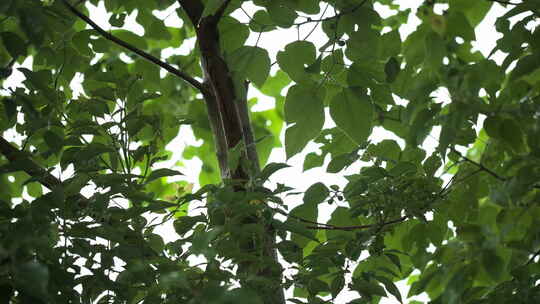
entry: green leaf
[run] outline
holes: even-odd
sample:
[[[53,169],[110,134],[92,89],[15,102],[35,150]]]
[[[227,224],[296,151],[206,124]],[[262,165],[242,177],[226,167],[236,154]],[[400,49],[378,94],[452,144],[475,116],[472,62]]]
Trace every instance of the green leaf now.
[[[281,69],[287,73],[291,79],[297,82],[305,82],[309,80],[309,74],[305,70],[306,67],[312,65],[316,60],[316,49],[312,42],[305,41],[296,41],[287,45],[284,50],[277,53],[277,61]]]
[[[47,130],[43,135],[43,137],[48,146],[50,147],[52,151],[57,152],[59,151],[63,148],[64,144],[64,140],[54,132],[53,131]]]
[[[522,131],[520,125],[513,119],[507,119],[496,116],[492,116],[487,118],[484,122],[484,128],[489,136],[493,138],[497,138],[509,144],[509,148],[517,152],[523,151],[525,149],[525,145]]]
[[[316,295],[321,292],[328,291],[329,289],[329,287],[327,283],[319,279],[315,278],[312,279],[308,281],[308,290],[310,294]]]
[[[6,0],[8,1],[3,1],[0,5],[0,12],[4,14],[5,13],[11,8],[13,3],[11,3],[16,1],[14,0]]]
[[[519,123],[512,119],[504,119],[501,123],[499,131],[502,139],[506,141],[514,151],[519,152],[525,150],[525,145],[523,137],[523,133]]]
[[[16,34],[12,32],[1,32],[0,34],[0,38],[2,39],[4,46],[13,59],[17,59],[20,56],[25,56],[27,51],[26,46],[26,44],[22,38],[21,38]]]
[[[304,248],[312,241],[318,242],[318,239],[316,238],[315,231],[311,228],[307,228],[307,226],[313,226],[316,224],[309,224],[310,222],[313,223],[317,222],[318,210],[317,205],[306,204],[304,203],[294,208],[290,211],[290,215],[289,219],[284,223],[288,225],[292,225],[291,229],[295,230],[288,230],[294,233],[291,236],[291,240],[295,243],[302,248]]]
[[[90,143],[82,148],[77,154],[77,159],[74,161],[79,161],[92,159],[100,155],[101,154],[109,152],[114,152],[114,150],[110,147],[100,143]]]
[[[386,33],[381,36],[381,43],[380,41],[382,48],[381,53],[381,57],[385,58],[398,56],[399,52],[400,54],[402,41],[399,33],[397,30],[393,30],[393,31]]]
[[[429,157],[425,160],[423,166],[425,171],[428,176],[434,176],[437,170],[441,167],[442,163],[441,158],[440,160],[439,156],[435,153]]]
[[[249,26],[252,31],[257,32],[264,32],[271,31],[275,29],[275,27],[274,23],[269,15],[266,10],[258,10],[258,11],[254,13],[251,20],[250,21]]]
[[[332,281],[330,286],[330,290],[332,295],[332,298],[336,298],[337,296],[345,286],[345,279],[343,275],[337,275]]]
[[[310,140],[316,137],[320,132],[324,123],[324,105],[323,103],[324,91],[320,88],[304,85],[295,85],[289,89],[286,99],[285,106],[285,113],[286,121],[291,125],[286,129],[285,138],[285,144],[287,159],[300,152]]]
[[[348,58],[353,61],[358,62],[370,62],[372,63],[377,61],[380,53],[381,41],[379,32],[375,30],[370,27],[362,27],[357,31],[353,32],[347,42],[347,47],[345,53]]]
[[[398,75],[400,71],[400,65],[398,61],[397,61],[395,57],[391,57],[386,63],[385,66],[386,82],[390,83],[394,82]]]
[[[32,182],[27,184],[27,190],[29,195],[35,198],[40,197],[43,193],[43,188],[41,184],[37,182]]]
[[[355,161],[358,159],[358,155],[349,153],[346,153],[338,155],[336,157],[332,158],[330,162],[327,167],[327,172],[330,173],[337,173],[349,166]]]
[[[206,0],[206,4],[204,7],[201,18],[202,18],[213,15],[225,4],[225,0],[208,0],[207,2]]]
[[[426,51],[425,66],[430,69],[436,72],[441,66],[443,62],[443,59],[447,54],[444,40],[436,33],[432,32],[426,36],[425,45]]]
[[[312,168],[314,168],[322,166],[324,162],[324,156],[318,154],[314,152],[309,152],[306,156],[304,160],[303,167],[303,171],[306,171]]]
[[[500,280],[504,271],[505,267],[505,263],[503,259],[497,255],[495,251],[491,249],[487,249],[482,251],[482,255],[481,256],[482,260],[482,264],[485,270],[491,278],[492,280],[496,281]]]
[[[286,222],[282,222],[277,220],[273,220],[272,224],[276,229],[281,230],[292,232],[293,234],[297,234],[315,242],[319,242],[312,231],[305,227],[305,225],[295,220],[287,220]],[[299,244],[296,242],[301,247],[305,246],[308,242],[303,242]]]
[[[318,1],[308,0],[299,0],[295,2],[299,3],[298,4],[296,9],[305,13],[310,14],[318,14],[320,11],[320,9]]]
[[[151,173],[147,178],[145,183],[149,183],[155,180],[163,177],[172,176],[183,175],[181,172],[174,170],[166,168],[163,168],[152,171]]]
[[[401,262],[399,256],[389,253],[385,253],[385,256],[401,271],[402,271]]]
[[[371,87],[371,97],[374,103],[382,105],[392,105],[395,103],[393,97],[392,98],[392,93],[389,87],[381,85],[377,85],[379,86],[375,86]]]
[[[485,0],[424,1],[423,6],[406,8],[391,0],[283,0],[87,1],[91,6],[77,5],[82,14],[93,17],[98,3],[107,32],[175,67],[204,86],[200,91],[163,68],[107,39],[74,14],[59,0],[0,0],[0,118],[0,298],[2,303],[161,303],[165,294],[169,302],[218,303],[279,303],[280,289],[294,289],[294,303],[379,303],[384,295],[404,303],[396,281],[408,280],[411,295],[426,295],[432,302],[445,304],[535,302],[540,268],[530,257],[538,248],[540,157],[539,91],[540,83],[540,33],[537,23],[540,1],[524,0],[514,5]],[[226,148],[231,175],[221,177],[215,146],[241,138],[248,128],[236,129],[224,91],[248,98],[248,114],[262,165],[267,158],[292,157],[305,150],[304,169],[316,168],[300,179],[317,179],[293,193],[294,175],[287,174],[284,163],[270,163],[259,173],[245,172],[245,150]],[[166,181],[184,166],[196,175],[200,164],[199,184]],[[210,127],[208,113],[216,104],[226,137]],[[491,7],[505,12],[488,14],[500,37],[490,38],[483,23]],[[170,217],[177,235],[162,235]],[[206,46],[217,51],[222,58],[204,58]],[[225,64],[222,70],[209,71],[212,59]],[[480,52],[478,42],[494,48],[489,56]],[[118,274],[111,277],[116,260],[126,263]],[[419,25],[406,29],[409,17],[419,17]],[[285,261],[275,261],[272,249],[278,249]],[[203,255],[201,267],[186,263]],[[44,172],[60,177],[63,184],[53,187],[56,182]],[[280,278],[285,268],[293,268],[293,275]],[[280,28],[291,28],[292,38],[282,34]],[[278,149],[282,130],[285,136],[284,149]],[[467,160],[447,151],[458,148]],[[356,170],[346,177],[339,174],[347,168]],[[47,193],[37,181],[53,188]],[[338,174],[316,176],[322,170]],[[326,109],[333,120],[325,124]],[[214,17],[225,3],[223,16]],[[344,293],[360,292],[345,300]],[[361,259],[353,272],[350,263]]]
[[[244,47],[239,48],[231,54],[229,61],[230,61],[231,69],[241,75],[252,81],[257,87],[262,87],[270,71],[270,59],[267,51],[261,48],[257,47],[244,46]]]
[[[121,27],[124,25],[125,19],[127,15],[124,13],[120,14],[113,14],[109,19],[109,23],[113,26],[117,27]]]
[[[314,63],[304,68],[307,73],[314,74],[319,74],[321,70],[321,67],[322,57],[319,56]]]
[[[8,120],[13,121],[16,119],[17,111],[17,105],[12,99],[6,98],[2,98],[2,103],[0,107],[4,106],[3,107],[5,115]]]
[[[49,29],[50,25],[60,25],[59,23],[49,22],[51,21],[41,7],[35,5],[31,6],[30,5],[23,7],[27,10],[23,13],[19,14],[20,24],[21,28],[29,39],[34,45],[39,47],[44,41],[44,39],[52,34]],[[58,31],[58,28],[54,29]]]
[[[344,71],[344,66],[343,53],[341,49],[338,49],[322,59],[321,64],[321,68],[324,72],[329,74],[330,75],[337,75]]]
[[[112,30],[111,33],[113,35],[120,39],[125,41],[137,48],[144,50],[148,48],[148,44],[144,38],[130,31],[122,29],[118,29],[116,30]]]
[[[14,267],[13,276],[13,282],[18,289],[38,299],[47,298],[48,293],[47,289],[49,282],[49,270],[47,266],[37,261],[30,261],[22,263],[16,263]]]
[[[281,96],[281,92],[291,81],[287,74],[282,71],[283,70],[278,70],[274,76],[269,76],[263,86],[259,88],[262,93],[266,95],[271,96],[277,97]]]
[[[92,178],[87,174],[83,173],[79,173],[73,177],[68,180],[64,182],[65,186],[64,191],[64,195],[67,197],[79,194],[82,188],[86,186]]]
[[[24,68],[18,68],[19,71],[23,73],[29,83],[35,88],[47,93],[50,89],[50,85],[52,84],[52,76],[50,70],[46,70],[32,71],[28,69]]]
[[[152,200],[150,204],[146,207],[144,209],[149,211],[158,212],[163,211],[164,209],[176,207],[179,205],[175,204],[169,202],[157,200]]]
[[[205,216],[200,215],[198,216],[183,216],[179,218],[174,221],[173,226],[177,234],[181,236],[185,235],[188,232],[194,227],[196,223],[201,222],[205,222],[206,220]]]
[[[284,163],[270,163],[265,166],[265,167],[261,172],[259,176],[259,178],[263,181],[267,181],[270,176],[279,170],[290,167],[290,166]]]
[[[370,145],[367,150],[370,156],[374,156],[379,158],[384,161],[389,161],[390,163],[394,163],[400,160],[401,154],[401,148],[395,140],[390,140],[386,139],[375,145]]]
[[[387,295],[383,287],[373,281],[369,281],[364,279],[353,279],[353,289],[359,292],[361,295],[369,297],[374,296],[379,296],[386,297]]]
[[[417,169],[416,165],[410,162],[408,162],[402,161],[404,162],[400,162],[397,164],[388,172],[390,175],[395,177],[403,175],[411,174],[416,173]]]
[[[72,37],[72,42],[75,47],[75,48],[81,55],[89,57],[92,56],[93,52],[89,45],[91,41],[90,36],[95,33],[94,32],[93,30],[81,30],[83,31],[76,32]]]
[[[148,100],[151,100],[159,98],[163,95],[160,94],[155,92],[145,92],[141,95],[136,97],[138,98],[135,101],[135,103],[142,103]]]
[[[429,32],[427,31],[427,27],[423,27],[409,35],[403,44],[403,53],[407,66],[415,66],[421,63],[425,60],[425,37]]]
[[[373,106],[368,96],[363,93],[357,93],[350,90],[344,90],[333,98],[330,107],[330,115],[339,128],[343,130],[353,141],[359,145],[365,143],[371,132],[373,125]]]
[[[281,27],[287,28],[292,26],[297,16],[296,10],[293,10],[287,5],[286,0],[276,0],[269,2],[267,7],[268,13],[270,17],[275,23],[277,25]]]
[[[387,291],[395,297],[401,303],[403,303],[400,291],[399,290],[395,284],[389,279],[385,277],[381,276],[376,276],[376,279],[384,285]]]
[[[291,241],[285,240],[280,242],[276,245],[283,258],[290,263],[299,263],[302,261],[303,257],[302,249],[295,243]]]
[[[451,9],[455,9],[463,12],[467,17],[472,26],[476,26],[482,21],[489,11],[493,4],[493,2],[489,1],[479,1],[457,0],[450,0],[449,5]]]
[[[331,217],[327,224],[336,226],[340,227],[341,226],[350,226],[361,225],[360,221],[352,215],[349,208],[341,207],[337,207],[332,213]],[[350,231],[340,230],[328,230],[326,233],[328,240],[351,239],[355,236],[351,234]]]
[[[329,194],[330,193],[327,187],[322,183],[318,182],[310,186],[306,191],[304,197],[304,204],[308,204],[317,205],[325,201]]]
[[[463,13],[459,12],[451,12],[447,18],[447,24],[450,24],[447,28],[447,33],[452,37],[460,37],[467,41],[473,41],[476,39],[474,29],[471,25],[468,20]]]
[[[245,25],[241,23],[237,20],[229,16],[225,16],[220,19],[218,26],[220,37],[220,43],[222,48],[225,52],[229,53],[243,46],[250,33],[249,28]]]

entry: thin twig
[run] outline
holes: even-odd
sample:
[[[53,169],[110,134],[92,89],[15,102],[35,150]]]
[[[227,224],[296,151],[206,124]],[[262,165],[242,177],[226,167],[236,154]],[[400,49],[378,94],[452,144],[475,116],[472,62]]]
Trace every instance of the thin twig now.
[[[338,226],[330,224],[321,223],[314,221],[308,220],[285,212],[276,208],[272,210],[275,212],[294,219],[300,222],[312,225],[305,228],[311,229],[334,230],[341,230],[348,231],[361,229],[365,229],[375,227],[384,227],[384,226],[401,222],[407,219],[409,216],[404,216],[397,219],[386,222],[362,225],[348,226]]]
[[[518,5],[523,4],[523,2],[517,3],[518,2],[514,2],[503,0],[488,0],[486,1],[495,2],[500,4],[511,5]]]
[[[93,21],[87,16],[82,13],[73,6],[66,0],[61,0],[71,12],[93,28],[96,31],[105,38],[126,49],[161,67],[171,73],[185,81],[201,92],[203,92],[205,89],[201,82],[198,81],[186,73],[181,71],[167,63],[152,55],[142,50],[135,47],[127,42],[124,41],[109,33],[102,28]]]
[[[386,222],[362,225],[348,226],[339,226],[329,225],[325,224],[325,226],[308,226],[305,228],[312,229],[333,230],[341,230],[348,231],[353,230],[366,229],[370,228],[377,227],[381,228],[385,226],[402,222],[409,218],[408,216],[402,216],[402,217]]]
[[[304,223],[318,226],[322,226],[333,227],[333,225],[325,224],[326,223],[321,223],[314,221],[309,220],[296,216],[292,214],[289,214],[279,209],[276,208],[271,210],[275,211],[275,212],[285,216],[288,217],[292,218],[296,220]]]
[[[304,38],[304,40],[307,40],[312,34],[315,31],[318,26],[318,24],[321,22],[317,22],[310,31]],[[324,17],[325,14],[330,5],[330,3],[328,3],[324,9],[321,15],[321,17]],[[337,33],[337,28],[336,31]]]
[[[486,172],[487,173],[498,180],[504,182],[508,180],[508,178],[506,177],[501,176],[492,170],[486,167],[482,164],[472,160],[469,158],[463,155],[458,151],[454,148],[450,148],[452,152],[453,152],[459,155],[463,160],[476,166],[482,171]],[[540,185],[533,185],[532,188],[539,189],[540,189]]]
[[[293,25],[299,26],[310,23],[315,22],[320,22],[332,20],[340,17],[344,15],[349,14],[354,12],[363,6],[368,0],[365,0],[360,3],[352,8],[348,10],[343,11],[333,16],[328,17],[319,19],[314,19],[308,18],[308,20],[302,22],[296,23]]]
[[[477,162],[472,160],[469,158],[463,155],[458,151],[454,148],[450,148],[451,151],[457,154],[461,158],[465,161],[470,163],[476,166],[482,170],[483,171],[489,174],[495,178],[501,181],[505,181],[508,179],[506,178],[501,176],[492,170]]]
[[[535,252],[530,258],[525,265],[529,265],[530,264],[539,256],[540,256],[540,250],[539,250]]]

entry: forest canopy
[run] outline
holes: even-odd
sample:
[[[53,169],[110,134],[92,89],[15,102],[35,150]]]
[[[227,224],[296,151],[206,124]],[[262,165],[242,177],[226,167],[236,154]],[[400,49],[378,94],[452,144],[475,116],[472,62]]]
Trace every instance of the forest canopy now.
[[[424,0],[410,7],[404,0],[1,0],[0,9],[0,303],[267,303],[422,303],[540,303],[540,2],[536,0]],[[305,175],[326,172],[317,182],[298,190],[287,175],[277,175],[292,166],[301,166]],[[497,37],[488,53],[479,51],[479,28],[490,18],[489,31]],[[202,161],[198,183],[191,183],[184,175],[192,158]],[[275,151],[283,151],[283,162],[268,161]],[[177,138],[195,138],[187,146],[175,144]],[[339,175],[345,182],[337,185],[325,178]],[[182,160],[167,167],[174,155]]]

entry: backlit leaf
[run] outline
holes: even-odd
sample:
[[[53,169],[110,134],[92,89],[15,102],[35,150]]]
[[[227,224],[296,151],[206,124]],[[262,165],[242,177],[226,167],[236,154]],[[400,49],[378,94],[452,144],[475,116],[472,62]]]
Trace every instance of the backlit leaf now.
[[[330,113],[332,118],[341,129],[353,140],[358,144],[363,144],[367,139],[372,130],[373,110],[372,104],[368,96],[363,93],[354,92],[350,90],[346,90],[335,96],[330,105]]]

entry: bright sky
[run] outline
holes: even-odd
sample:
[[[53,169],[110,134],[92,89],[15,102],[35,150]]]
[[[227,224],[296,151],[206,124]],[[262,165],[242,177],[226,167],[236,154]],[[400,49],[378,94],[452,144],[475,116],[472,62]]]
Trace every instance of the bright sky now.
[[[344,176],[356,172],[362,164],[358,163],[339,174],[329,174],[325,172],[326,165],[330,159],[326,160],[325,166],[302,172],[303,160],[308,152],[317,151],[317,145],[311,143],[304,151],[288,160],[285,159],[285,152],[283,148],[273,149],[269,162],[287,162],[291,167],[279,171],[272,177],[273,181],[287,181],[287,185],[303,191],[316,182],[322,181],[327,185],[335,184],[344,185],[346,181]],[[473,43],[474,48],[487,56],[495,45],[496,41],[501,35],[494,30],[494,21],[507,10],[495,3],[489,14],[476,30],[477,41]],[[275,54],[287,44],[298,39],[296,29],[291,29],[264,33],[260,38],[258,46],[266,49],[270,54],[271,58],[275,58]],[[196,185],[201,164],[198,159],[184,160],[180,153],[175,153],[170,161],[159,163],[159,167],[173,167],[180,160],[184,163],[184,167],[179,168],[185,175],[176,180],[186,180]],[[166,148],[172,151],[182,151],[181,147],[197,144],[189,127],[183,125],[178,136]],[[102,4],[97,7],[88,4],[93,20],[106,29],[110,28],[107,15]],[[255,89],[251,89],[249,94],[259,100],[254,110],[264,110],[274,106],[273,99],[258,93]],[[158,17],[166,20],[166,25],[179,27],[182,21],[172,12],[178,7],[172,7],[166,11],[155,13]],[[394,139],[403,146],[403,141],[391,133],[377,127],[370,139],[373,143],[389,138]],[[399,30],[403,39],[416,28],[421,21],[412,13],[408,23]],[[21,81],[25,79],[22,74],[14,69],[14,73],[4,84],[4,89],[21,86]],[[163,57],[167,57],[173,54],[184,54],[194,46],[194,38],[178,50],[168,49],[163,52]],[[135,13],[127,18],[125,27],[140,35],[144,33],[143,28],[135,22]],[[158,231],[167,242],[177,238],[170,222]],[[319,28],[308,38],[319,47],[328,40]],[[424,1],[420,0],[398,0],[401,9],[410,8],[414,11]],[[319,221],[324,221],[328,219],[333,207],[323,204]],[[296,196],[285,199],[290,209],[301,203],[302,196]],[[334,303],[345,303],[358,294],[344,292]],[[428,137],[423,147],[430,153],[437,144],[436,140]],[[384,17],[395,13],[380,5],[376,5],[375,9]],[[448,101],[448,94],[443,90],[438,90],[434,95],[441,101]],[[299,36],[303,38],[312,29],[313,25],[309,24],[301,28]],[[241,11],[238,11],[233,15],[241,21],[249,21],[248,17]],[[398,286],[404,297],[408,291],[408,287],[405,282],[399,282]],[[257,40],[258,34],[253,32],[246,44],[254,45]],[[447,4],[435,4],[435,12],[440,13],[447,8]],[[249,3],[244,7],[247,13],[252,13],[257,9]],[[380,303],[399,303],[393,298],[385,298]],[[8,140],[16,139],[11,131],[4,134]],[[325,127],[334,126],[327,114]],[[495,54],[494,59],[499,62],[504,58],[502,54]],[[31,68],[31,59],[27,59],[22,65]],[[409,299],[426,300],[425,295]],[[80,84],[74,81],[73,86],[80,89]],[[334,15],[329,9],[325,17]],[[5,95],[7,91],[1,90],[0,94]],[[438,135],[439,131],[435,130],[434,135]],[[282,132],[281,140],[284,141]]]

